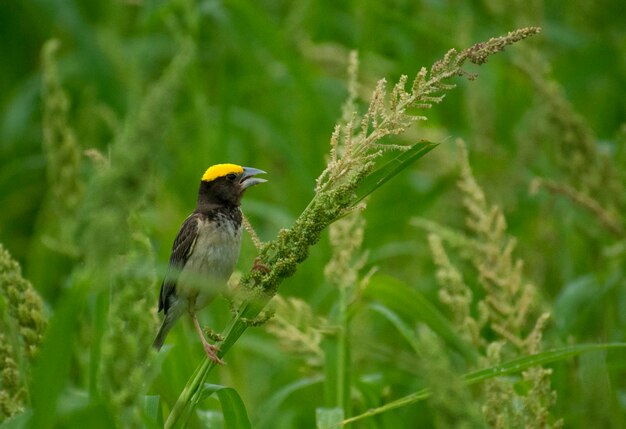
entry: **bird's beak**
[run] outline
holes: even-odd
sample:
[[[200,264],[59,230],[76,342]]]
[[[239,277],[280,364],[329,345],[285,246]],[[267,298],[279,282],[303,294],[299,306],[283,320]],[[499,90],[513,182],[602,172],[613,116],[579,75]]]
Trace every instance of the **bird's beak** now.
[[[242,191],[252,186],[262,183],[267,182],[267,180],[260,178],[254,177],[255,175],[262,174],[266,174],[266,172],[262,170],[254,168],[248,167],[243,167],[243,173],[240,180],[240,184]]]

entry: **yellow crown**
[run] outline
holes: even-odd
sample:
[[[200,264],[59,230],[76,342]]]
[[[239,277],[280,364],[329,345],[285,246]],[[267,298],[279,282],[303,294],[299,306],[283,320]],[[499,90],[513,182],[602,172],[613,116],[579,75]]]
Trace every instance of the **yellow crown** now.
[[[208,182],[227,175],[233,173],[238,174],[243,172],[243,167],[235,164],[219,164],[211,166],[207,169],[200,180]]]

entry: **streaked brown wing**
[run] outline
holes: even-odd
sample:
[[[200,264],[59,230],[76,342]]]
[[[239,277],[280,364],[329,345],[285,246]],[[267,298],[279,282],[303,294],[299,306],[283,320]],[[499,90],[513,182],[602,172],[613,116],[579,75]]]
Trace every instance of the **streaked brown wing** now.
[[[202,215],[195,212],[185,220],[174,242],[167,272],[160,289],[159,302],[158,311],[164,310],[166,315],[172,300],[176,298],[176,285],[178,276],[185,265],[193,249],[197,236],[199,219]]]

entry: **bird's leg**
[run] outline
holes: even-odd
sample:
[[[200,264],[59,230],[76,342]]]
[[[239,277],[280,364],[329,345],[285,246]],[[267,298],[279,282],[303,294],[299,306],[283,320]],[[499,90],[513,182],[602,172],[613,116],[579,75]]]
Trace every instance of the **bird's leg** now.
[[[218,357],[217,352],[220,350],[219,347],[208,343],[204,336],[203,332],[200,326],[195,312],[191,312],[191,316],[193,320],[196,329],[209,359],[215,363],[221,365],[226,364],[223,360]]]

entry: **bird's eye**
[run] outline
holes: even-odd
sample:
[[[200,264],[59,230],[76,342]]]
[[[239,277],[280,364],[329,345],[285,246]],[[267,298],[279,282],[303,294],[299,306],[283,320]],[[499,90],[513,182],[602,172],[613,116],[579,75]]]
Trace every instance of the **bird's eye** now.
[[[229,180],[234,181],[236,178],[237,177],[236,174],[231,173],[226,176]]]

